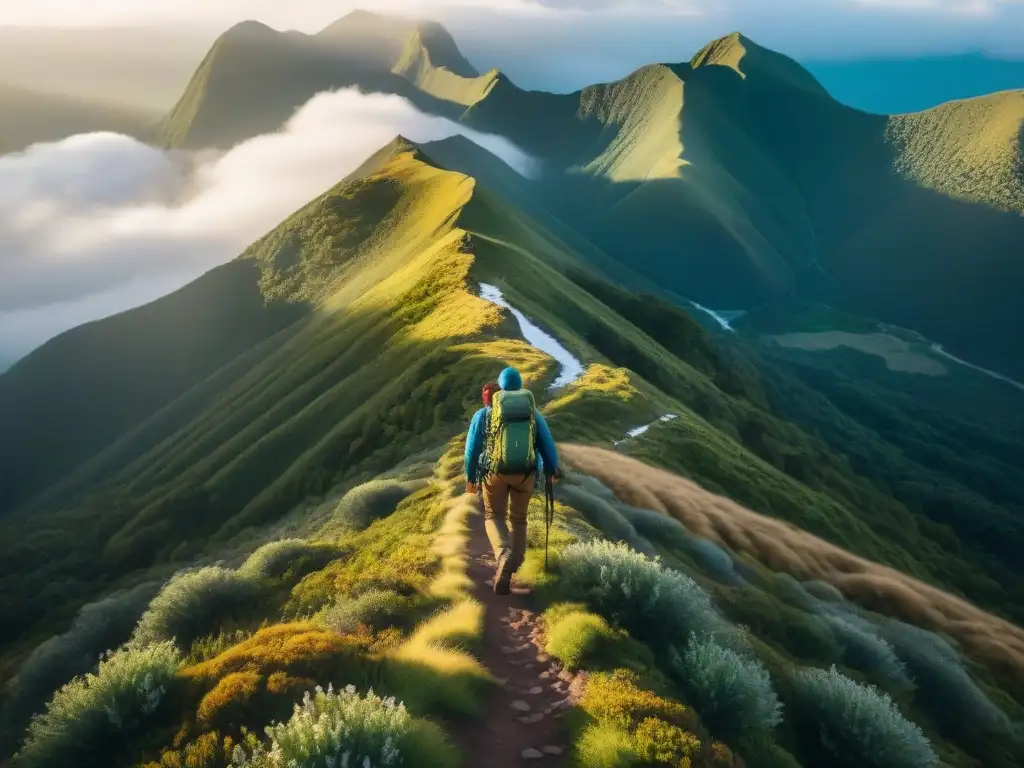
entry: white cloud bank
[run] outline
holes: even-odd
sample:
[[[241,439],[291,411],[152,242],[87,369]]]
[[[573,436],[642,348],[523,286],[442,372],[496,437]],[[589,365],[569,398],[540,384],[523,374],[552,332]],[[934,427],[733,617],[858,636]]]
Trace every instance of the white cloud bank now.
[[[398,134],[420,143],[462,134],[498,156],[521,173],[530,173],[531,160],[508,141],[498,136],[481,134],[444,119],[425,115],[397,96],[364,94],[347,89],[314,96],[279,132],[249,139],[223,154],[164,152],[118,134],[102,133],[75,136],[56,143],[36,145],[21,153],[0,156],[0,361],[20,356],[66,328],[153,300],[234,256],[301,206],[331,187]]]

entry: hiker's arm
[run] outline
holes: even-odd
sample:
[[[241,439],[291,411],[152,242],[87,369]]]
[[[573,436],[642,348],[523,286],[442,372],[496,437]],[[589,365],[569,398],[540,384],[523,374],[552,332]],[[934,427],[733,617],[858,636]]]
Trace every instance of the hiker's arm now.
[[[556,447],[552,436],[546,421],[538,409],[536,412],[536,449],[542,460],[545,474],[549,475],[554,474],[558,467],[558,456]]]
[[[481,409],[474,416],[469,429],[465,451],[465,474],[469,483],[476,483],[480,456],[482,452],[484,443],[484,431],[485,409]]]

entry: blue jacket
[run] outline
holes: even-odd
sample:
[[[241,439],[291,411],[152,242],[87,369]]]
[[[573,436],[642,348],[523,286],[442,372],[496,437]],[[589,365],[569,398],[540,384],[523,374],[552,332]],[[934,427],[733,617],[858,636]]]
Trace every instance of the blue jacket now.
[[[477,411],[471,422],[465,449],[465,470],[468,482],[474,483],[478,482],[480,471],[479,461],[485,445],[491,408],[485,407]],[[535,450],[538,457],[538,474],[545,472],[552,475],[558,468],[558,455],[554,441],[546,421],[539,410],[535,410],[536,423]],[[509,368],[502,372],[497,381],[503,390],[513,390],[521,388],[522,383],[517,370]]]

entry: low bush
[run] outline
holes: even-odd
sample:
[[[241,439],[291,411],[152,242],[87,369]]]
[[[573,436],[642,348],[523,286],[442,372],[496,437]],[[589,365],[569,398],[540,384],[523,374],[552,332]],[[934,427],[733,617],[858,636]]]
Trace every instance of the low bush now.
[[[653,555],[654,551],[650,543],[638,534],[634,528],[609,500],[597,496],[581,488],[567,485],[559,489],[559,500],[581,512],[586,520],[610,539],[625,542],[646,554]]]
[[[726,551],[710,540],[696,537],[691,539],[685,552],[693,559],[702,570],[717,581],[731,585],[737,584],[741,580],[735,569],[733,559]]]
[[[337,504],[329,519],[320,530],[319,536],[328,537],[365,529],[377,520],[390,515],[402,501],[425,484],[421,481],[402,482],[394,480],[375,480],[356,487],[347,492]]]
[[[251,554],[239,569],[240,575],[256,579],[275,579],[290,574],[295,580],[322,567],[343,553],[338,548],[324,544],[313,544],[301,539],[286,539],[266,543]]]
[[[343,634],[355,632],[361,625],[377,630],[404,625],[410,613],[418,607],[415,599],[382,589],[371,589],[355,597],[342,596],[332,605],[318,612],[311,620],[318,625]]]
[[[834,764],[862,768],[927,768],[938,764],[937,756],[919,728],[904,717],[889,696],[873,687],[861,685],[839,673],[834,666],[829,670],[802,670],[795,676],[794,689],[799,705],[806,713],[805,720],[813,724],[813,730],[819,739],[822,750],[828,753]]]
[[[713,631],[725,628],[713,607],[709,594],[689,577],[663,567],[658,560],[647,558],[624,544],[601,541],[594,541],[567,547],[558,560],[565,592],[589,604],[595,610],[626,629],[638,639],[656,646],[663,645],[673,637],[686,637],[693,631]]]
[[[547,621],[546,626],[546,641],[545,648],[548,653],[559,659],[567,669],[577,669],[585,665],[589,667],[593,666],[596,658],[606,656],[606,650],[615,643],[615,633],[601,616],[584,611],[578,611],[561,616],[555,621]]]
[[[257,608],[261,591],[259,582],[234,570],[213,566],[177,573],[152,601],[139,622],[133,640],[140,645],[173,640],[182,648],[188,649],[196,639],[212,632],[229,620],[247,617]]]
[[[872,631],[849,619],[838,616],[830,615],[826,619],[843,650],[843,663],[850,668],[861,671],[872,679],[897,688],[909,690],[913,688],[913,684],[907,675],[905,665],[900,661],[891,645]]]
[[[288,721],[268,726],[269,748],[260,746],[249,752],[242,747],[236,748],[231,765],[235,768],[311,768],[323,766],[353,767],[402,765],[408,768],[446,768],[457,763],[456,754],[439,728],[431,723],[413,718],[403,705],[390,698],[380,698],[371,691],[361,697],[352,685],[336,693],[329,687],[327,691],[317,688],[314,694],[307,693]]]
[[[917,689],[915,702],[930,714],[943,731],[970,740],[984,740],[1009,734],[1012,727],[1005,713],[988,698],[964,667],[957,651],[946,641],[934,633],[896,620],[886,620],[879,627],[880,634],[893,648],[905,665]]]
[[[76,676],[93,671],[102,652],[119,646],[129,638],[135,625],[160,586],[159,582],[148,582],[127,590],[113,593],[99,601],[83,606],[67,631],[54,636],[37,646],[19,668],[17,675],[8,683],[3,722],[13,732],[21,733],[33,715],[42,711],[46,703],[56,690]]]
[[[656,543],[669,550],[676,549],[686,552],[690,545],[692,538],[684,525],[677,520],[665,514],[651,510],[639,508],[617,503],[616,507],[626,520],[630,522],[639,533],[651,541]]]
[[[261,630],[248,639],[207,661],[183,669],[183,676],[209,687],[227,675],[238,672],[253,672],[266,676],[278,671],[295,677],[363,679],[358,675],[365,675],[367,666],[364,657],[368,654],[372,638],[341,635],[326,631],[309,622],[275,625]]]
[[[48,704],[45,713],[32,718],[22,750],[16,755],[14,763],[18,768],[53,768],[57,766],[108,766],[116,762],[116,757],[123,754],[131,736],[156,715],[167,699],[180,662],[179,652],[171,643],[165,642],[142,648],[123,648],[102,660],[96,673],[76,678],[59,690]]]
[[[782,721],[782,706],[776,694],[767,671],[760,662],[718,645],[710,639],[691,635],[683,655],[673,654],[673,663],[687,694],[705,723],[715,734],[730,738],[751,732],[771,730]]]

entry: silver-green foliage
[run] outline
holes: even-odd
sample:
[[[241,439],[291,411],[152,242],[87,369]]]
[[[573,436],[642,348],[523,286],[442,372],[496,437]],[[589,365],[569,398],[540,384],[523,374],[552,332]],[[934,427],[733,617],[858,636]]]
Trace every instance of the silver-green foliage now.
[[[886,620],[880,626],[881,634],[905,664],[918,690],[917,699],[944,728],[976,737],[983,734],[990,736],[1006,735],[1013,728],[1006,714],[988,698],[966,670],[957,651],[944,639],[932,632],[895,620]]]
[[[215,566],[210,566],[176,574],[152,601],[140,620],[133,638],[134,642],[141,645],[175,639],[180,648],[189,648],[194,640],[217,630],[225,620],[242,615],[253,607],[260,592],[259,581],[232,569]]]
[[[34,649],[7,686],[7,700],[4,707],[4,723],[21,731],[34,713],[41,712],[45,704],[55,691],[74,677],[95,670],[99,654],[107,649],[121,645],[130,635],[136,623],[159,588],[159,582],[147,582],[127,590],[113,593],[96,602],[83,606],[67,631],[49,638]]]
[[[800,671],[795,678],[795,692],[801,706],[817,723],[823,748],[830,752],[837,764],[862,768],[927,768],[938,764],[937,756],[919,727],[905,718],[889,695],[871,686],[862,685],[843,675],[833,666],[830,670],[810,669]]]
[[[654,551],[649,542],[638,534],[634,527],[611,502],[585,489],[571,485],[566,485],[559,490],[560,500],[582,513],[586,520],[597,528],[608,538],[628,543],[639,551],[653,555]]]
[[[341,596],[331,605],[322,610],[314,616],[314,621],[319,625],[343,634],[354,632],[361,625],[367,625],[379,630],[399,623],[401,619],[411,608],[410,599],[389,590],[371,589],[355,597]]]
[[[450,751],[437,729],[412,717],[403,705],[390,698],[380,698],[371,691],[361,697],[352,685],[335,693],[329,686],[326,692],[318,687],[312,695],[307,692],[289,720],[265,728],[270,744],[248,754],[240,747],[236,747],[231,764],[233,768],[365,768],[443,766],[451,757]]]
[[[624,544],[604,541],[572,544],[561,553],[559,563],[563,585],[573,599],[585,601],[596,611],[647,643],[662,643],[668,638],[689,636],[690,632],[720,629],[725,625],[715,611],[709,594],[693,580],[683,574],[666,568],[656,559],[648,558]]]
[[[772,729],[782,721],[782,707],[767,671],[757,659],[747,657],[731,649],[721,647],[710,638],[691,634],[683,655],[673,652],[673,664],[683,683],[689,697],[703,721],[717,734],[730,737],[751,732],[764,732]]]
[[[298,538],[291,538],[266,543],[253,552],[238,570],[241,575],[259,579],[267,579],[280,578],[292,570],[294,578],[299,578],[309,572],[320,568],[341,555],[341,550],[326,544],[314,544]]]
[[[169,641],[143,647],[127,647],[111,654],[100,662],[97,672],[76,678],[56,692],[43,714],[36,716],[30,724],[24,746],[15,759],[17,768],[55,768],[59,766],[109,766],[132,731],[144,727],[164,703],[180,662],[180,654]]]
[[[843,649],[843,661],[846,666],[859,670],[875,679],[903,688],[911,689],[913,685],[907,675],[905,666],[889,643],[874,632],[853,619],[835,615],[826,615],[825,619],[831,628],[835,637]]]

